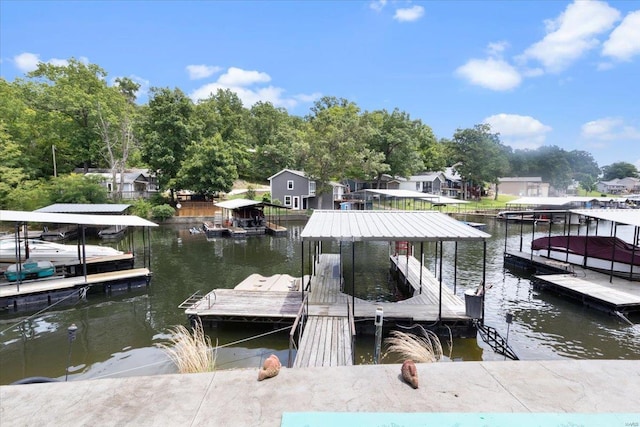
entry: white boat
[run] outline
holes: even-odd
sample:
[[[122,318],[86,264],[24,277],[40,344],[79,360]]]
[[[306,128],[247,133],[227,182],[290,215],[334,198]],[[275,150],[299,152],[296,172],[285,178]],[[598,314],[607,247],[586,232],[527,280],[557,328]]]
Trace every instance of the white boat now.
[[[60,244],[41,240],[31,239],[27,239],[25,244],[25,239],[21,239],[20,244],[20,256],[21,260],[28,259],[34,261],[68,262],[81,259],[83,254],[83,246]],[[0,262],[16,262],[17,258],[16,247],[16,241],[13,239],[4,239],[0,241]],[[123,254],[123,252],[110,247],[94,245],[84,245],[84,249],[87,259],[92,258],[119,255]]]

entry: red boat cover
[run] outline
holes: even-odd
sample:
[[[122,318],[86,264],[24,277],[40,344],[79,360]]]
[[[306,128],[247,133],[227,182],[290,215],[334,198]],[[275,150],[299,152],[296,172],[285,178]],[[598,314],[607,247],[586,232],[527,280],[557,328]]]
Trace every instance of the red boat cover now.
[[[618,262],[627,264],[640,265],[640,246],[635,246],[620,239],[615,237],[593,236],[554,236],[535,239],[532,243],[532,250],[553,250],[566,252],[599,259],[610,260],[613,258]]]

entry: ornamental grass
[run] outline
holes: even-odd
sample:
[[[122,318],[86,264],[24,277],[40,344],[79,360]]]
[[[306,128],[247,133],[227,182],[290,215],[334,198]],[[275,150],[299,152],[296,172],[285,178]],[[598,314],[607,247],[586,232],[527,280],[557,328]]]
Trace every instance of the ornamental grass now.
[[[403,359],[409,359],[419,363],[425,363],[436,362],[442,358],[443,354],[443,349],[440,340],[436,334],[421,328],[424,336],[394,330],[390,332],[390,336],[384,340],[387,347],[386,355],[392,353],[398,354]]]
[[[191,332],[181,324],[169,330],[173,333],[169,344],[161,344],[159,345],[177,366],[180,373],[194,373],[211,372],[215,370],[215,366],[217,351],[212,348],[210,338],[205,335],[202,325],[197,321]]]

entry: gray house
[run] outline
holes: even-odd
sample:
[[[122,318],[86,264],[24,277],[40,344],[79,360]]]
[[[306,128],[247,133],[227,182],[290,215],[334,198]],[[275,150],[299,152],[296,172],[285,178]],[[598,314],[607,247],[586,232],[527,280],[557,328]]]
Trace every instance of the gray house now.
[[[332,189],[332,194],[324,194],[321,198],[316,196],[316,182],[308,178],[304,172],[287,169],[282,170],[269,178],[271,197],[272,202],[279,201],[284,206],[295,210],[318,209],[335,209],[337,205],[343,198],[345,185],[337,183],[331,183]],[[322,206],[319,206],[320,199],[322,199]]]
[[[446,183],[446,178],[443,172],[425,172],[421,174],[412,176],[405,181],[401,183],[399,189],[415,191],[439,195],[443,194],[443,188]]]
[[[101,185],[106,188],[110,196],[117,192],[118,186],[122,185],[122,199],[131,200],[141,198],[147,199],[153,195],[158,193],[158,187],[156,178],[145,169],[132,169],[126,171],[122,174],[118,173],[115,174],[116,182],[114,186],[113,180],[113,176],[111,172],[104,170],[92,170],[85,175],[101,176],[102,180]]]

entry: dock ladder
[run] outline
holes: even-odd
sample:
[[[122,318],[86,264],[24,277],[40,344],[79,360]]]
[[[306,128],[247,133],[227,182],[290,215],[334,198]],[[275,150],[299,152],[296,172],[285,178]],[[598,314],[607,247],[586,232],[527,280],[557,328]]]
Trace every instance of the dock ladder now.
[[[508,344],[506,340],[503,339],[496,329],[490,326],[477,322],[476,325],[477,329],[480,333],[482,339],[486,343],[497,353],[505,356],[513,360],[519,360],[518,356]]]
[[[187,309],[191,308],[195,305],[200,301],[201,301],[204,296],[200,292],[202,291],[198,290],[180,304],[179,304],[178,308],[183,309]]]

